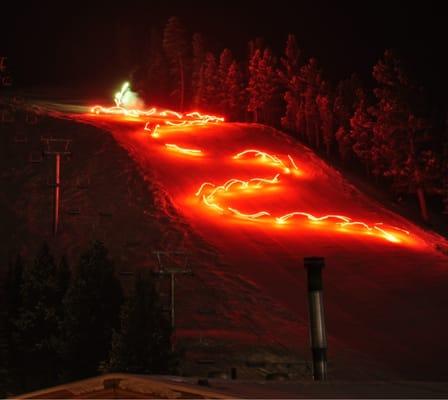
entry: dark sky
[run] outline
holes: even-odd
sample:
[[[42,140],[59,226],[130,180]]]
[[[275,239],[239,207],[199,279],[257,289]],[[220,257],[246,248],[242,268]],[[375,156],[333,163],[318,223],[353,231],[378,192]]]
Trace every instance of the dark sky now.
[[[137,63],[145,50],[151,26],[155,24],[162,27],[169,15],[179,15],[190,32],[201,31],[215,49],[230,47],[240,57],[244,56],[249,38],[262,35],[278,54],[283,48],[286,35],[290,32],[295,33],[306,55],[317,57],[328,77],[335,81],[356,72],[368,81],[372,65],[387,47],[398,48],[408,60],[413,70],[421,82],[436,92],[444,94],[447,88],[445,76],[447,64],[444,60],[446,49],[445,14],[437,2],[425,1],[418,4],[391,0],[366,2],[320,1],[272,1],[268,4],[242,0],[238,2],[211,1],[207,3],[195,2],[154,1],[128,2],[46,2],[19,2],[7,12],[2,10],[1,25],[0,54],[7,55],[17,85],[59,85],[90,84],[115,86],[121,77],[125,78],[133,64]],[[126,53],[117,52],[117,40],[128,42]],[[117,25],[122,26],[127,34],[118,38]]]

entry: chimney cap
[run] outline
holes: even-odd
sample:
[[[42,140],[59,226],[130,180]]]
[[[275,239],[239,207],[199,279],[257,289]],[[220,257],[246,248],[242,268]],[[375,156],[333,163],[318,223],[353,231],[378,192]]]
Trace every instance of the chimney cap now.
[[[325,265],[325,258],[323,257],[318,257],[314,256],[312,257],[304,257],[304,266],[305,268],[312,267],[319,267],[323,268]]]

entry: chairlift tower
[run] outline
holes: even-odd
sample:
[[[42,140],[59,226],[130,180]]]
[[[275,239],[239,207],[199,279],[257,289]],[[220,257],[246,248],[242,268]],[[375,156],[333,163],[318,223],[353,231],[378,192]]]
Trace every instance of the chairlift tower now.
[[[192,270],[188,266],[188,256],[185,252],[181,251],[156,251],[152,252],[156,255],[159,265],[159,270],[155,274],[159,276],[170,276],[170,304],[171,326],[174,333],[175,327],[175,287],[176,275],[193,275]],[[181,267],[171,266],[167,266],[163,264],[162,259],[163,256],[169,257],[170,256],[175,256],[180,257],[184,256],[184,265]]]
[[[50,185],[54,187],[53,219],[53,235],[56,236],[58,231],[59,220],[60,198],[60,172],[61,156],[65,155],[69,155],[72,153],[68,150],[72,141],[71,139],[52,138],[46,138],[42,137],[41,140],[46,146],[46,148],[43,153],[46,155],[55,155],[55,181]]]

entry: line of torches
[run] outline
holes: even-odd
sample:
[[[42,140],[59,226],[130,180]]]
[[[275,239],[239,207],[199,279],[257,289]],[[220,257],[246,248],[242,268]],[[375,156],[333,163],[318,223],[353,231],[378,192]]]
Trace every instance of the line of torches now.
[[[226,214],[241,219],[252,221],[256,221],[267,217],[273,219],[276,224],[281,225],[288,224],[290,219],[301,217],[312,223],[319,223],[323,221],[332,221],[341,228],[359,227],[366,233],[380,236],[391,242],[401,242],[400,238],[394,233],[400,232],[409,235],[409,231],[382,223],[375,223],[370,225],[361,221],[355,221],[346,216],[334,214],[318,216],[302,211],[294,211],[277,217],[273,217],[270,212],[265,210],[254,213],[245,213],[231,207],[225,207],[218,202],[219,196],[225,193],[237,193],[246,190],[261,189],[266,186],[279,184],[280,180],[280,172],[270,179],[256,177],[246,181],[233,178],[220,185],[216,185],[210,182],[203,182],[195,194],[205,206],[221,214]],[[144,130],[149,132],[150,136],[154,138],[160,137],[159,130],[162,124],[174,127],[197,126],[224,122],[224,118],[195,111],[184,114],[166,109],[161,111],[154,107],[147,110],[129,109],[123,103],[123,99],[129,88],[129,83],[126,82],[115,96],[115,107],[105,107],[98,105],[91,108],[91,112],[95,114],[105,114],[120,115],[138,118],[152,118],[144,125]],[[287,162],[279,157],[256,149],[247,149],[233,156],[234,160],[246,160],[248,156],[253,156],[259,161],[280,169],[283,174],[300,176],[302,173],[291,156],[287,155]],[[181,147],[175,144],[168,143],[164,145],[167,150],[176,152],[186,156],[200,157],[205,154],[201,150]],[[152,120],[157,119],[157,123]]]

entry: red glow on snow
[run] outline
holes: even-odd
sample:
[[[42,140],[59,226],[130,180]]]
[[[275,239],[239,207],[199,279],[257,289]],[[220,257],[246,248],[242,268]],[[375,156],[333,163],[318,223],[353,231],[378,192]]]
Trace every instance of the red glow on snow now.
[[[371,235],[395,243],[405,243],[410,241],[405,239],[410,236],[410,232],[404,229],[381,222],[370,223],[356,220],[348,216],[335,213],[316,215],[304,210],[293,210],[283,213],[269,209],[246,210],[240,201],[245,196],[255,193],[266,194],[267,190],[275,185],[282,192],[292,189],[283,185],[280,173],[271,178],[257,177],[246,179],[231,178],[222,184],[215,184],[209,181],[201,183],[194,194],[206,208],[218,213],[224,217],[255,222],[267,222],[274,227],[289,226],[300,230],[304,223],[312,227],[329,231]],[[118,115],[145,120],[144,130],[153,138],[160,138],[162,130],[169,127],[177,128],[203,126],[209,124],[223,123],[225,118],[212,115],[202,114],[198,110],[183,114],[169,109],[158,110],[155,106],[147,110],[129,109],[123,105],[122,100],[130,85],[125,84],[120,92],[115,95],[115,107],[105,107],[98,105],[91,108],[91,112],[95,114]],[[278,169],[285,178],[292,175],[299,176],[304,175],[290,154],[280,156],[256,149],[250,148],[241,151],[228,158],[226,162],[237,163],[258,162]],[[171,143],[164,143],[166,150],[188,156],[199,157],[204,155],[202,150],[184,147]],[[229,199],[234,201],[238,200],[238,205],[226,204]],[[275,206],[272,201],[268,206]]]

